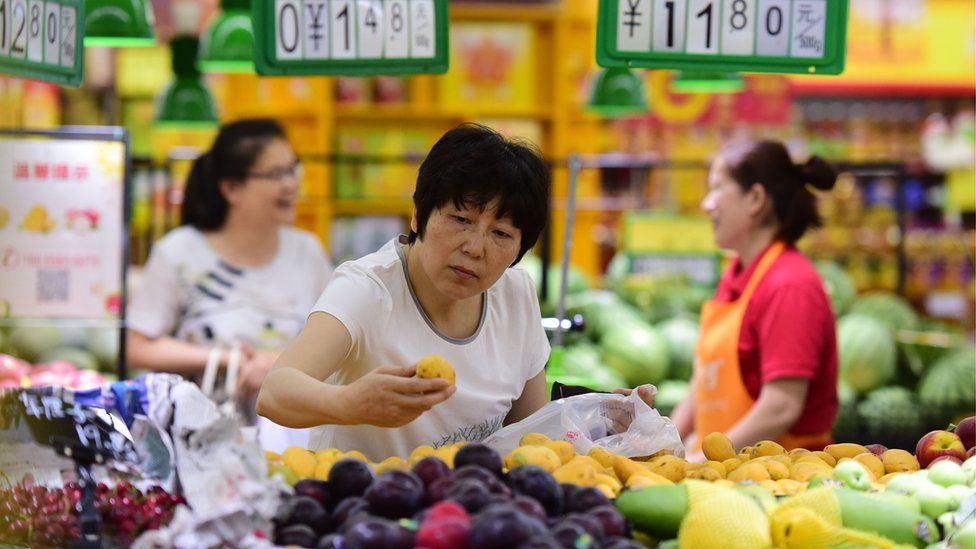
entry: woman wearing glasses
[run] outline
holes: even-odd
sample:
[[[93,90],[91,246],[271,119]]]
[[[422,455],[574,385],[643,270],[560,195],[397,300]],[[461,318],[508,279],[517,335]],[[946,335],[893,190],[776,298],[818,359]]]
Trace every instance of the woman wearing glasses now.
[[[183,225],[155,243],[145,269],[141,290],[135,293],[127,311],[127,358],[129,367],[177,373],[193,379],[201,375],[209,358],[227,364],[229,352],[212,352],[213,348],[227,349],[236,343],[242,350],[237,390],[240,395],[254,397],[282,348],[296,336],[334,269],[315,235],[290,227],[295,219],[295,204],[300,185],[300,165],[279,124],[269,120],[243,120],[223,126],[209,151],[196,160],[188,178],[181,212]]]

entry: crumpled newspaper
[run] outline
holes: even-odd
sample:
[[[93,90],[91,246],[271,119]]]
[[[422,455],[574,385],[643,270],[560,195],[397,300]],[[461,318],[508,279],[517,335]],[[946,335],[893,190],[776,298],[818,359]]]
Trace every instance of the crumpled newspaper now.
[[[280,478],[268,478],[263,450],[257,440],[255,428],[241,426],[235,419],[224,414],[193,382],[183,382],[169,388],[168,398],[172,403],[172,421],[169,430],[174,450],[179,483],[190,508],[180,507],[167,528],[146,533],[137,540],[133,547],[145,549],[160,547],[194,548],[230,546],[243,547],[244,540],[251,540],[251,547],[261,547],[262,536],[268,539],[272,530],[272,519],[279,505],[281,495],[291,490]]]

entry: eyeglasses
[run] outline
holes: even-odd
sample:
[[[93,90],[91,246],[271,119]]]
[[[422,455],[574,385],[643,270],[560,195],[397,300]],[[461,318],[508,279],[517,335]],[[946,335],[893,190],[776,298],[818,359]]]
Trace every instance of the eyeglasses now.
[[[247,174],[249,178],[271,180],[279,183],[283,182],[288,178],[294,178],[300,180],[303,174],[303,167],[300,162],[296,162],[290,166],[272,168],[262,172],[251,172]]]

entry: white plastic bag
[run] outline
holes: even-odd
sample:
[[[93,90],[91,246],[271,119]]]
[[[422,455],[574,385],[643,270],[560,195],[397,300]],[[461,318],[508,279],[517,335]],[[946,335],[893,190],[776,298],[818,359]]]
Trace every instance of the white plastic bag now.
[[[527,418],[496,432],[483,441],[504,456],[519,445],[519,439],[529,433],[540,433],[554,440],[564,440],[572,443],[577,453],[587,454],[592,447],[599,447],[626,457],[646,456],[663,451],[683,458],[685,450],[674,424],[642,400],[635,389],[629,396],[617,394],[594,393],[575,396],[550,402]]]

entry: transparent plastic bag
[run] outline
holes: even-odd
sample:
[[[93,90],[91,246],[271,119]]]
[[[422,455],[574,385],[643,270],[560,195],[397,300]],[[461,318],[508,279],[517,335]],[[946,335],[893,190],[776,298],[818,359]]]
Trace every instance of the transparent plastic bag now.
[[[577,453],[586,454],[595,446],[626,457],[648,456],[661,451],[683,458],[685,451],[676,428],[669,418],[661,416],[658,411],[647,405],[634,390],[629,396],[617,394],[595,393],[574,396],[550,402],[524,420],[508,426],[496,432],[483,441],[504,456],[519,445],[520,438],[529,433],[540,433],[554,440],[564,440],[572,443]]]

